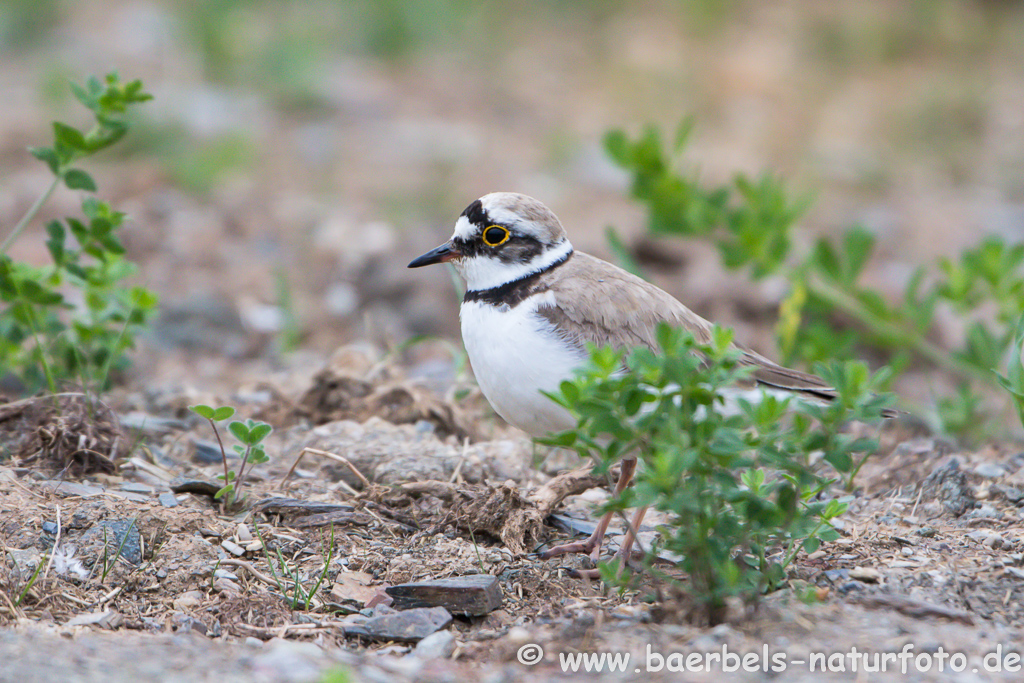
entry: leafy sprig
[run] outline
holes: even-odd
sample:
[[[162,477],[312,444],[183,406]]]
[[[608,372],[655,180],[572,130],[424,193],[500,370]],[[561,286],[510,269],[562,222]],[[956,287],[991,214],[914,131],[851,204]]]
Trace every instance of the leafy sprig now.
[[[123,84],[115,73],[102,80],[90,77],[83,86],[72,84],[73,95],[92,111],[96,123],[87,133],[63,122],[53,122],[53,145],[30,148],[30,153],[47,165],[55,178],[0,244],[0,300],[8,304],[0,314],[0,370],[18,375],[30,392],[44,383],[55,393],[58,381],[71,380],[103,389],[112,369],[126,365],[124,352],[133,346],[135,332],[143,327],[158,303],[155,294],[142,287],[127,288],[121,283],[135,271],[117,234],[127,217],[92,195],[81,200],[82,216],[50,221],[46,226],[46,245],[53,263],[40,268],[8,257],[8,249],[32,221],[61,182],[69,189],[96,192],[93,176],[73,164],[115,144],[128,132],[128,108],[151,99],[138,80]],[[68,295],[69,288],[79,294]]]
[[[241,462],[237,472],[229,468],[227,454],[217,424],[234,416],[236,410],[230,406],[213,407],[201,404],[188,407],[191,411],[204,418],[210,423],[221,451],[224,474],[217,477],[225,483],[223,487],[215,494],[215,498],[222,500],[226,509],[231,509],[240,502],[240,493],[244,484],[246,474],[250,472],[252,467],[270,461],[262,443],[272,431],[272,426],[266,423],[248,419],[244,422],[234,420],[227,425],[228,431],[241,443],[232,445],[232,449],[240,458]]]
[[[630,507],[650,505],[670,515],[660,540],[647,554],[648,571],[655,571],[652,558],[664,549],[679,556],[690,581],[684,588],[714,621],[731,594],[750,601],[786,582],[785,570],[800,549],[811,551],[838,535],[829,522],[845,511],[845,503],[826,494],[836,480],[851,488],[858,469],[877,448],[877,440],[847,434],[842,430],[850,420],[877,423],[892,397],[875,393],[884,376],[871,376],[863,364],[834,364],[818,369],[836,388],[838,397],[828,405],[765,393],[756,401],[735,394],[737,383],[749,379],[750,368],[740,365],[730,331],[715,327],[710,343],[698,343],[690,333],[661,325],[657,331],[658,351],[640,348],[627,355],[609,348],[592,348],[588,363],[575,379],[563,382],[553,399],[577,417],[577,427],[540,441],[595,458],[600,472],[629,454],[642,460],[634,486],[608,502],[604,509],[622,511]],[[609,582],[621,584],[629,578],[604,565],[603,576]],[[810,453],[821,453],[821,463],[811,465]]]
[[[731,183],[707,187],[683,168],[682,155],[694,127],[689,119],[680,126],[671,144],[664,144],[659,130],[650,126],[633,139],[620,130],[606,135],[605,146],[612,160],[632,175],[631,194],[647,208],[648,227],[652,233],[702,239],[717,246],[726,269],[746,269],[753,280],[776,274],[787,279],[790,291],[780,306],[777,336],[783,362],[812,364],[833,358],[851,359],[870,349],[885,356],[894,377],[915,361],[945,372],[960,382],[960,393],[939,400],[936,413],[946,430],[961,434],[977,430],[983,422],[975,412],[980,401],[978,391],[997,386],[993,369],[999,367],[1010,349],[1015,321],[1024,313],[1024,246],[990,237],[953,259],[942,259],[930,268],[920,265],[909,279],[901,298],[894,301],[864,283],[863,275],[876,247],[874,236],[861,226],[852,226],[836,240],[820,237],[806,256],[793,249],[793,233],[797,220],[810,203],[807,198],[790,199],[780,180],[766,174],[753,179],[739,173]],[[959,348],[945,349],[930,339],[942,306],[967,318],[966,331]],[[992,309],[995,314],[984,317],[977,315],[978,308]],[[846,323],[845,329],[837,329],[837,317]]]

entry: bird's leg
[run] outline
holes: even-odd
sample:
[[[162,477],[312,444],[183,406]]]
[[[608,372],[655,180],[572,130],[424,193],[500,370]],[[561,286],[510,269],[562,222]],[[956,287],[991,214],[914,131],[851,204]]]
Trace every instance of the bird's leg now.
[[[605,532],[615,512],[608,512],[603,516],[594,532],[587,540],[569,543],[553,547],[540,554],[541,559],[547,559],[569,553],[584,553],[589,554],[594,562],[598,560]],[[628,486],[631,481],[637,465],[637,458],[633,457],[622,460],[620,473],[613,494],[618,495]]]
[[[621,559],[622,566],[626,565],[631,557],[631,551],[641,524],[649,506],[645,506],[635,510],[626,533],[625,539],[616,554],[617,558]]]

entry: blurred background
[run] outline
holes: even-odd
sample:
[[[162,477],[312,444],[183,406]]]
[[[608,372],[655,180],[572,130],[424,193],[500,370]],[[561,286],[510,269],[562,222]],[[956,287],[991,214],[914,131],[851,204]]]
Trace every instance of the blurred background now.
[[[559,214],[577,248],[611,258],[604,231],[612,225],[638,253],[671,254],[650,267],[652,278],[704,316],[738,327],[738,338],[773,356],[773,324],[783,292],[777,281],[738,282],[697,246],[664,239],[652,251],[641,208],[628,199],[628,177],[607,159],[601,139],[613,127],[636,133],[649,122],[670,131],[691,114],[696,126],[685,161],[710,184],[725,182],[738,172],[780,175],[792,191],[814,198],[797,231],[805,242],[861,224],[877,235],[880,247],[865,279],[883,292],[901,292],[916,265],[957,253],[989,233],[1014,241],[1024,238],[1024,3],[1007,0],[745,0],[635,1],[281,0],[2,0],[0,11],[0,225],[7,233],[50,182],[49,171],[25,147],[48,143],[55,118],[86,127],[89,115],[70,95],[67,83],[117,70],[123,79],[141,78],[155,99],[141,107],[130,136],[87,167],[97,179],[100,195],[133,218],[123,234],[140,280],[161,296],[161,317],[138,351],[135,381],[231,386],[290,364],[316,366],[340,345],[361,339],[393,348],[420,334],[458,340],[458,296],[450,274],[441,268],[407,271],[408,260],[446,239],[461,209],[483,193],[503,189],[535,195]],[[48,258],[40,236],[46,219],[76,213],[78,194],[61,188],[10,254],[40,264]],[[444,344],[409,350],[413,366],[444,357]]]

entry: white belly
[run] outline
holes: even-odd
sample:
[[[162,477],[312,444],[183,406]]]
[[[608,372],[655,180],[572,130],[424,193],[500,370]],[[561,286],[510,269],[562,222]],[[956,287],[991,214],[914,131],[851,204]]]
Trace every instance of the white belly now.
[[[575,427],[575,422],[569,413],[539,392],[556,392],[561,382],[572,377],[573,372],[585,359],[585,354],[560,340],[549,322],[535,313],[537,306],[545,300],[545,295],[535,295],[510,310],[480,302],[463,303],[460,312],[463,341],[480,388],[495,411],[508,422],[534,436]]]

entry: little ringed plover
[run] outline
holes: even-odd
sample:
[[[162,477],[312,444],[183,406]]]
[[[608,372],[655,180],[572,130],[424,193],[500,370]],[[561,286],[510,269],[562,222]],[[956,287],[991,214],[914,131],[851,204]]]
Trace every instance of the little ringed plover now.
[[[410,269],[450,261],[468,285],[460,310],[462,338],[481,391],[498,414],[508,422],[535,437],[576,427],[572,415],[540,392],[554,392],[587,359],[587,343],[626,349],[643,346],[657,350],[655,331],[661,321],[689,330],[700,341],[709,341],[712,325],[660,288],[608,262],[574,250],[557,216],[539,201],[522,194],[500,192],[488,194],[471,203],[460,215],[450,240],[409,263]],[[741,348],[741,363],[753,367],[750,385],[824,401],[834,397],[834,391],[818,377],[781,366],[748,349]],[[541,555],[546,558],[569,552],[586,552],[596,561],[612,513],[607,513],[589,539],[552,548]],[[637,509],[619,554],[626,561],[646,508]],[[624,458],[615,490],[619,493],[628,485],[636,468],[636,455]]]

